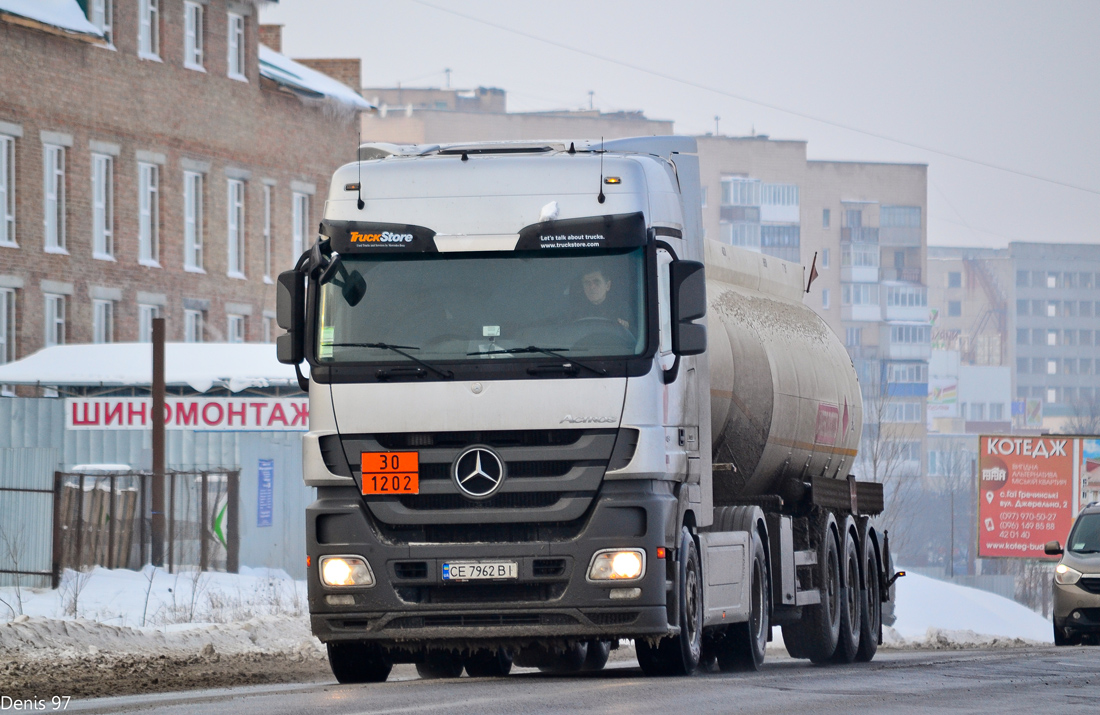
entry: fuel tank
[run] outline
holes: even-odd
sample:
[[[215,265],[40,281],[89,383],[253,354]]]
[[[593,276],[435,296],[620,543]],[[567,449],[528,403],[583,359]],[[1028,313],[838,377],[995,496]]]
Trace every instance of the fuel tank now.
[[[847,478],[859,447],[862,424],[862,400],[854,366],[836,333],[813,311],[802,303],[804,270],[800,265],[712,241],[704,241],[708,299],[708,346],[710,374],[714,500],[715,505],[766,495],[779,495],[789,502],[801,499],[805,483],[812,477]]]

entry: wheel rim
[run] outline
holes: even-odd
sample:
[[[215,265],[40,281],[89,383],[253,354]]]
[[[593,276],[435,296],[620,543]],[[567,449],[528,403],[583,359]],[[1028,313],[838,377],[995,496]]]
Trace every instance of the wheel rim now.
[[[685,612],[687,633],[694,651],[698,633],[698,590],[699,584],[696,561],[692,559],[687,570],[685,582]]]

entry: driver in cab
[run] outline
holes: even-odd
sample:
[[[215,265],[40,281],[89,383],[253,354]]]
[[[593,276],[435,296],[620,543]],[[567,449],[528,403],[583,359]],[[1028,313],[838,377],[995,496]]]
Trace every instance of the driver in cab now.
[[[582,301],[577,315],[577,319],[594,318],[616,322],[626,329],[630,330],[630,323],[623,317],[627,312],[625,304],[612,293],[612,282],[604,274],[602,270],[597,269],[584,274],[582,280],[583,293],[586,300]]]

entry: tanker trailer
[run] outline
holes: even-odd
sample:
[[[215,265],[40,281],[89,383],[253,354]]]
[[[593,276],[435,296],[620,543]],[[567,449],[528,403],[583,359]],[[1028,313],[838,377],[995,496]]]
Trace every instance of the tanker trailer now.
[[[646,674],[687,674],[707,660],[725,669],[758,668],[774,623],[782,626],[788,651],[814,661],[871,659],[881,639],[881,604],[890,590],[888,546],[869,521],[882,507],[881,485],[856,482],[849,474],[861,433],[861,401],[854,370],[837,337],[802,301],[803,267],[703,238],[697,144],[689,137],[643,137],[606,141],[513,142],[418,146],[368,144],[333,176],[317,239],[278,285],[279,359],[288,364],[308,363],[309,431],[303,438],[303,475],[318,496],[305,515],[311,631],[327,645],[332,670],[341,682],[384,681],[394,663],[412,662],[423,677],[506,674],[514,663],[560,672],[602,667],[613,644],[631,638]]]
[[[856,481],[849,473],[859,448],[862,424],[862,398],[852,361],[836,335],[816,313],[803,304],[802,267],[706,240],[712,467],[715,529],[743,528],[747,521],[768,534],[773,624],[783,626],[784,641],[790,654],[817,662],[871,660],[881,640],[882,602],[890,593],[888,545],[868,519],[882,510],[882,485]]]

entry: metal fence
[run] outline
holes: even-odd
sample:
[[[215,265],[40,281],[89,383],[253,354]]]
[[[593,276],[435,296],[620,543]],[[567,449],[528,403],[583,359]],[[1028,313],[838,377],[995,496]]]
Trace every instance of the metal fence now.
[[[65,568],[78,569],[96,565],[112,568],[138,569],[152,559],[152,474],[132,471],[107,474],[56,473],[54,537],[58,573]],[[165,565],[171,572],[184,565],[201,569],[236,572],[239,568],[239,469],[172,471],[165,475],[165,508],[166,514]]]
[[[55,546],[49,525],[53,523],[54,496],[56,492],[54,469],[61,453],[57,448],[0,448],[0,586],[45,587],[57,587]]]

